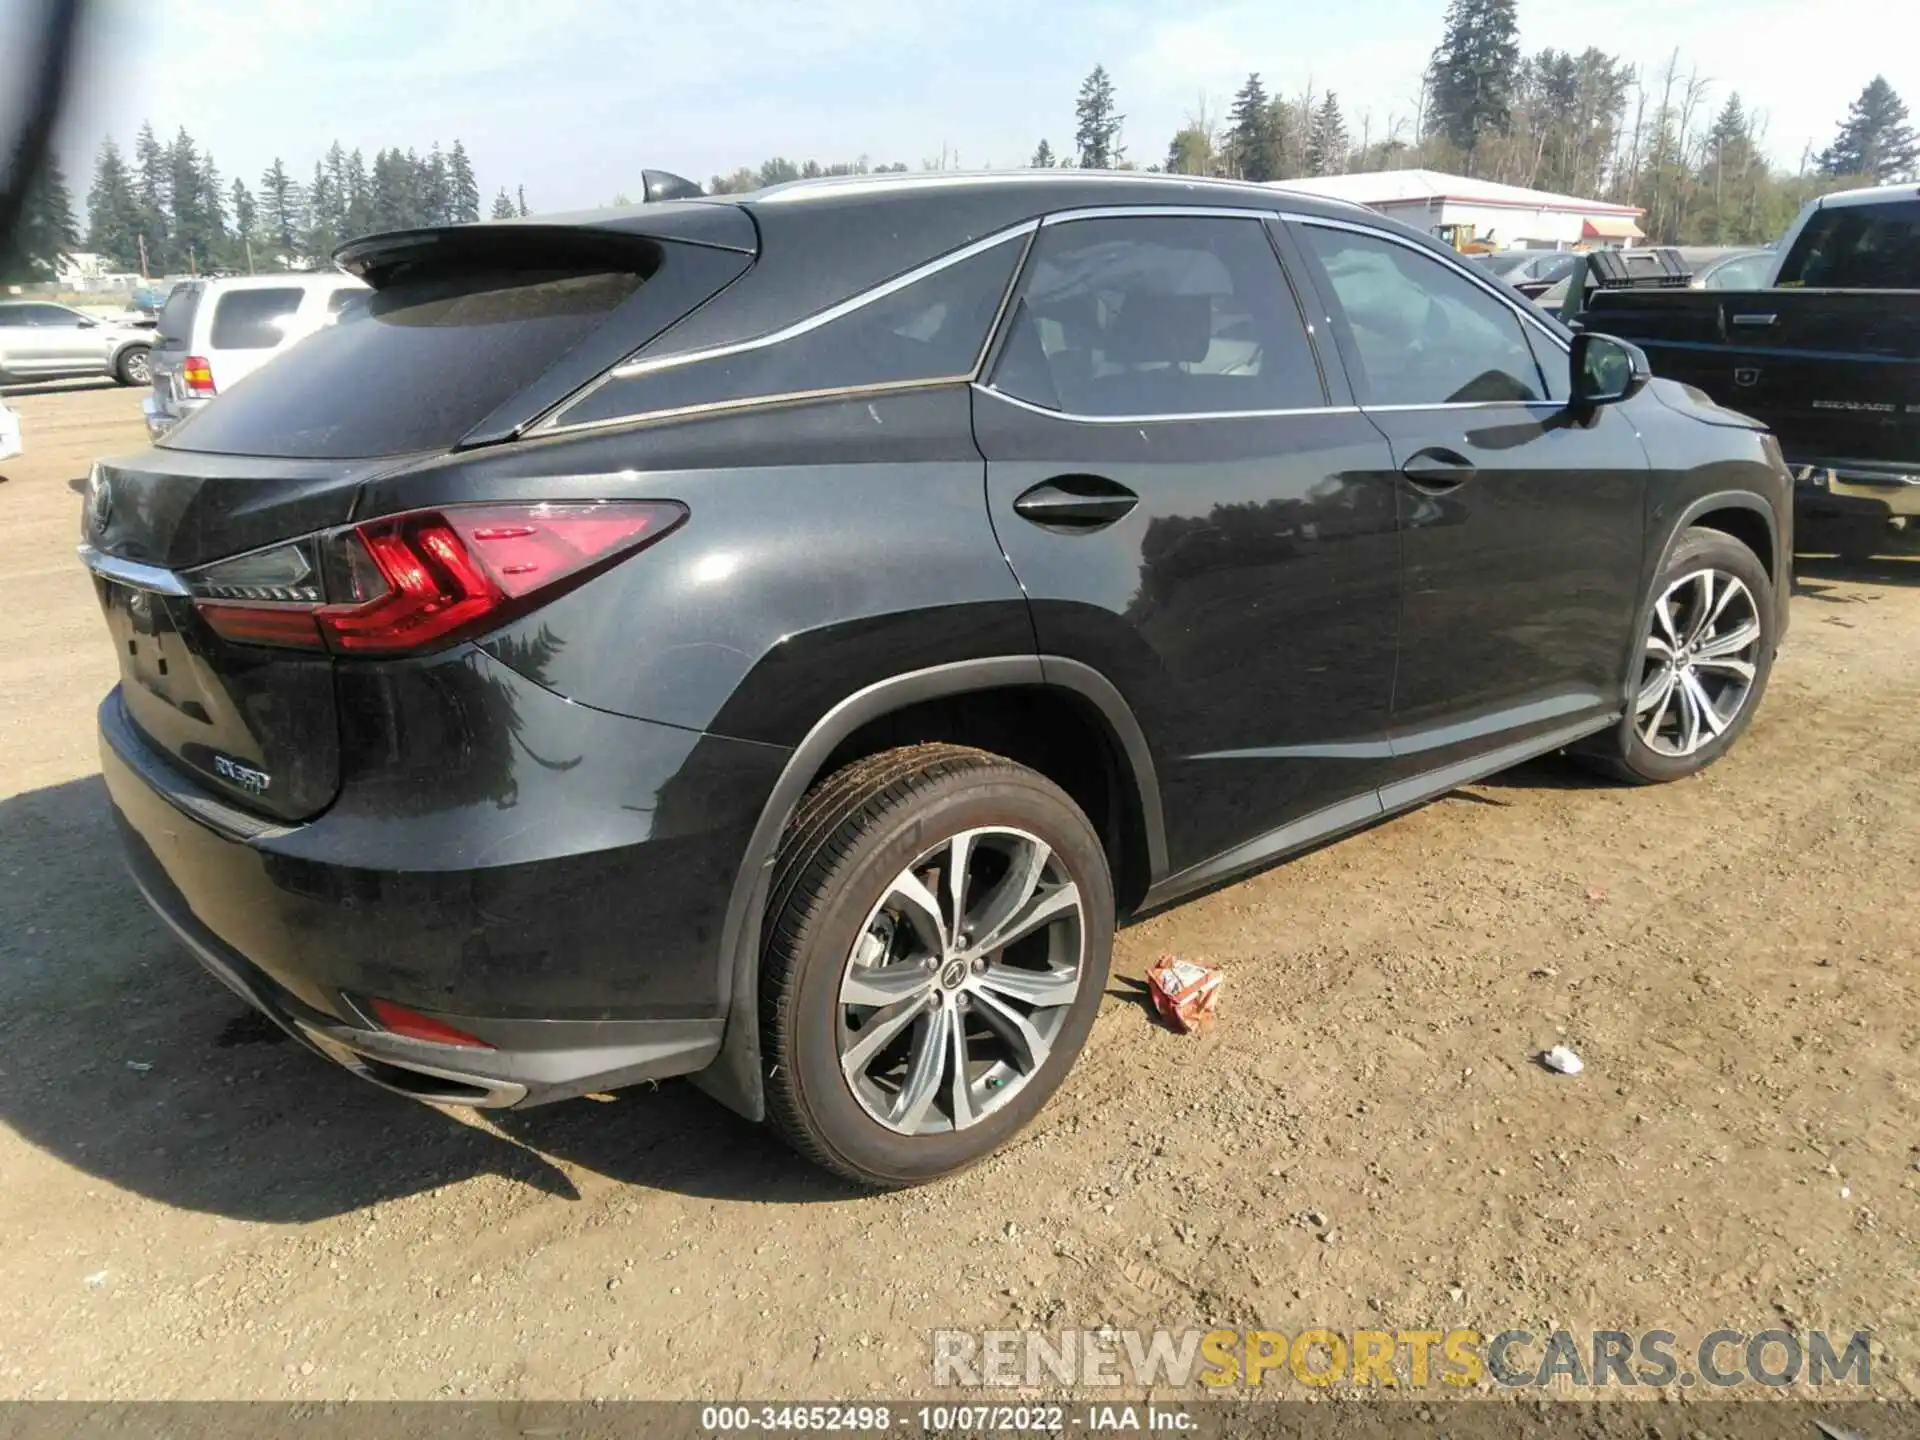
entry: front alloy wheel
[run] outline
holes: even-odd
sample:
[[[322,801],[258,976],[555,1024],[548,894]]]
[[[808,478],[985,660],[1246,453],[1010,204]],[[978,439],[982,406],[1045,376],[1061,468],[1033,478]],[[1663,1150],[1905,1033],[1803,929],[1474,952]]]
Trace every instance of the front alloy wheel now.
[[[965,829],[917,858],[894,878],[852,948],[841,979],[837,1033],[842,1070],[858,1103],[874,1121],[902,1134],[917,1135],[967,1129],[1009,1102],[1043,1066],[1081,988],[1085,931],[1079,889],[1044,840],[1015,828]]]
[[[1759,608],[1752,593],[1737,575],[1703,567],[1669,584],[1654,606],[1651,630],[1647,638],[1634,723],[1641,739],[1655,754],[1675,758],[1689,757],[1728,732],[1753,691],[1763,633]]]

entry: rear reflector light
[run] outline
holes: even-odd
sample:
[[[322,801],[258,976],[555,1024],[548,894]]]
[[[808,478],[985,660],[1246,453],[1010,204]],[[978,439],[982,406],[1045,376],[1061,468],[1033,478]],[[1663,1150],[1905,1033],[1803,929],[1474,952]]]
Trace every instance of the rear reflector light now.
[[[628,554],[664,536],[686,517],[686,508],[674,502],[596,502],[572,504],[454,506],[385,517],[321,535],[315,540],[323,584],[286,583],[295,568],[284,554],[302,549],[304,542],[206,567],[190,577],[200,614],[219,635],[241,643],[328,649],[347,655],[392,655],[424,652],[497,627],[572,588]],[[250,604],[218,604],[226,596],[244,597]],[[286,586],[276,592],[260,584],[265,580]]]
[[[492,1045],[451,1025],[390,1001],[373,998],[366,1002],[367,1010],[387,1032],[416,1040],[481,1049],[494,1049]]]
[[[209,359],[198,356],[188,356],[177,371],[189,397],[206,397],[216,394]]]

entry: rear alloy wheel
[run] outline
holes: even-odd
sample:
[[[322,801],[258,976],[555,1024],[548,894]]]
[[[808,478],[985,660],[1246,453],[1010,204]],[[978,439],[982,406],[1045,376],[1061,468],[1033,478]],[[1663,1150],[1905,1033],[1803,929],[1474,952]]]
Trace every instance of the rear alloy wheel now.
[[[1055,1091],[1086,1039],[1106,980],[1114,901],[1104,851],[1079,807],[1042,776],[996,756],[948,744],[884,752],[830,777],[800,806],[776,867],[761,993],[771,1121],[803,1155],[863,1185],[900,1186],[931,1180],[981,1158],[1009,1139]]]
[[[116,367],[116,378],[123,386],[145,386],[151,383],[150,354],[148,348],[136,346],[128,349],[120,357]]]
[[[1645,634],[1624,757],[1607,767],[1628,780],[1646,783],[1666,781],[1699,772],[1726,751],[1748,724],[1765,687],[1775,647],[1773,589],[1765,571],[1751,549],[1723,533],[1701,529],[1683,536],[1658,583]]]

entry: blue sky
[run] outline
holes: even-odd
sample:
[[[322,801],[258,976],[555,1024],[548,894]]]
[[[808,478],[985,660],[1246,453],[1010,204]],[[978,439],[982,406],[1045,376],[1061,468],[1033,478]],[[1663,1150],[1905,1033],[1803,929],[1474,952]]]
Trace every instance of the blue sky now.
[[[101,18],[61,147],[72,183],[83,194],[94,148],[109,130],[125,143],[148,116],[165,137],[182,125],[211,150],[223,173],[253,183],[276,153],[301,175],[336,136],[350,149],[465,140],[485,193],[523,183],[534,209],[564,209],[636,193],[643,165],[700,178],[772,155],[917,163],[947,152],[968,167],[1022,165],[1043,135],[1061,152],[1071,147],[1074,92],[1088,68],[1104,62],[1116,81],[1129,157],[1143,164],[1162,159],[1170,133],[1202,105],[1218,117],[1247,71],[1258,68],[1270,90],[1336,90],[1355,136],[1409,123],[1420,72],[1439,34],[1445,0],[887,0],[197,0],[191,4],[99,0]],[[1657,70],[1675,49],[1713,83],[1711,105],[1733,88],[1768,114],[1770,147],[1783,163],[1797,163],[1804,144],[1825,145],[1846,106],[1877,69],[1920,111],[1920,50],[1911,21],[1887,30],[1897,0],[1519,0],[1524,48],[1601,46]]]

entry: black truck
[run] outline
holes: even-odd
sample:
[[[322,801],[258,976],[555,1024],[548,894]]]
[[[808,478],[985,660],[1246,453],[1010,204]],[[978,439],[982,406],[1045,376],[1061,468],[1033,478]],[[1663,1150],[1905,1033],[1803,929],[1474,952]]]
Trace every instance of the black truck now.
[[[1596,255],[1568,288],[1560,313],[1580,327],[1630,340],[1646,350],[1656,374],[1692,385],[1720,404],[1765,422],[1775,433],[1796,476],[1796,531],[1802,549],[1835,550],[1848,559],[1865,560],[1888,544],[1890,528],[1920,534],[1920,186],[1902,185],[1833,194],[1809,204],[1781,243],[1768,289],[1743,291],[1687,289],[1670,251],[1632,256]]]

